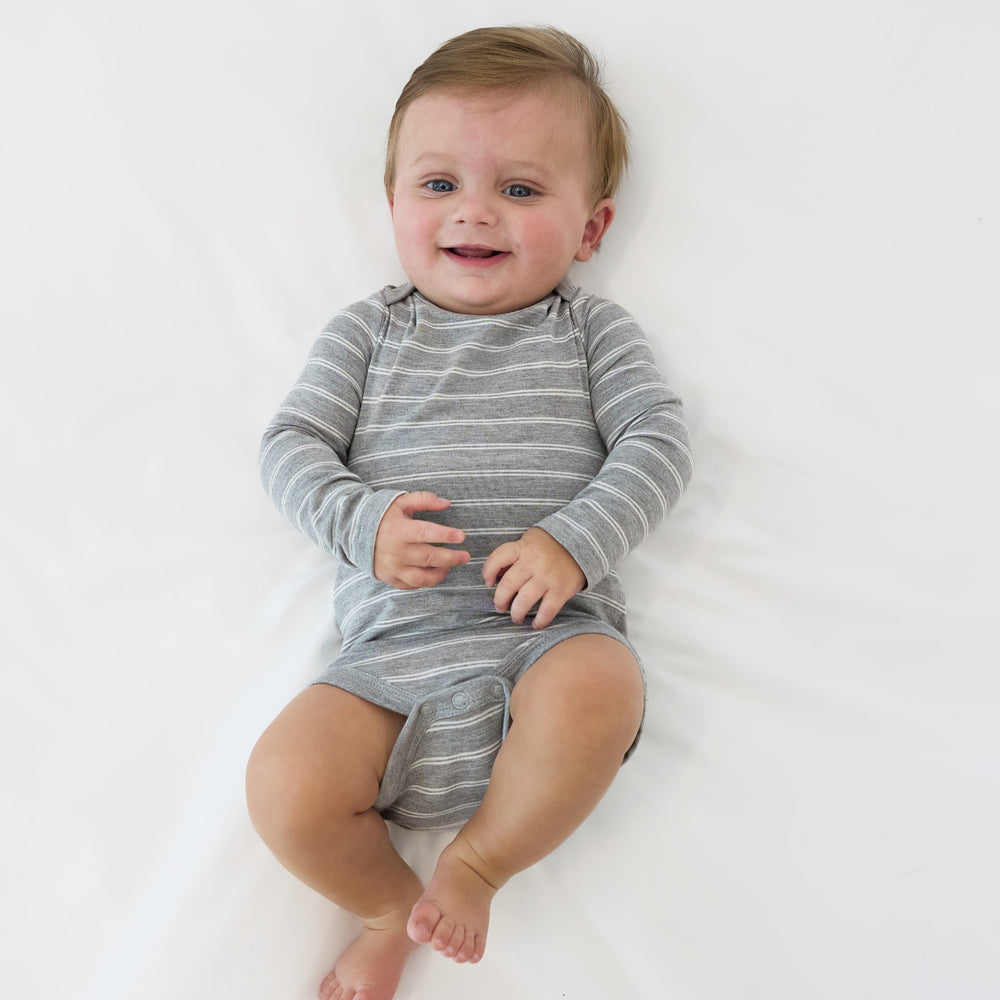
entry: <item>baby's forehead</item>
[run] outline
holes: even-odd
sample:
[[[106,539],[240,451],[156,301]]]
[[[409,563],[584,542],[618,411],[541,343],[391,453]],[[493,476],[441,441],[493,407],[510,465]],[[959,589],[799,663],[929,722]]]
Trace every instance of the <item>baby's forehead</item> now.
[[[592,150],[593,123],[583,102],[566,88],[514,88],[504,91],[451,87],[428,90],[414,98],[405,110],[400,122],[400,133],[410,138],[417,131],[425,141],[431,136],[460,143],[464,135],[480,135],[479,126],[489,129],[488,121],[499,122],[498,130],[516,158],[516,149],[522,136],[525,141],[540,140],[555,143],[566,141],[584,144]]]

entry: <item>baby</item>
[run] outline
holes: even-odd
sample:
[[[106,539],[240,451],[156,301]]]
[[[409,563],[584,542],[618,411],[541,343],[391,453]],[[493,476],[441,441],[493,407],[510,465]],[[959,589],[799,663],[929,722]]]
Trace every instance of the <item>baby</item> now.
[[[247,788],[251,819],[271,851],[299,879],[360,918],[363,929],[319,988],[322,1000],[390,1000],[411,950],[424,943],[458,962],[477,962],[484,952],[492,898],[507,881],[560,845],[596,806],[637,739],[644,712],[643,674],[625,635],[624,600],[615,567],[675,504],[691,473],[680,402],[663,381],[642,332],[624,309],[582,292],[566,280],[571,263],[592,258],[615,216],[614,194],[628,158],[625,128],[584,45],[555,29],[500,28],[471,31],[446,43],[414,72],[397,103],[389,133],[385,183],[399,257],[409,283],[385,289],[343,311],[327,326],[263,440],[260,463],[265,486],[281,512],[340,563],[333,601],[342,651],[317,681],[293,700],[261,737],[249,762]],[[415,829],[459,828],[425,887],[392,846],[385,820]]]

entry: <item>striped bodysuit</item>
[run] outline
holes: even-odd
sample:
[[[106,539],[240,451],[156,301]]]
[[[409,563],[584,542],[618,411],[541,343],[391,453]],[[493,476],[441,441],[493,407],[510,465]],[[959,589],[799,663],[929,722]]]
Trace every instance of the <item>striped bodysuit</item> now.
[[[387,288],[335,316],[319,337],[300,377],[263,436],[261,474],[270,497],[290,521],[340,561],[333,602],[342,651],[316,681],[332,684],[408,717],[382,782],[376,809],[402,827],[435,829],[462,825],[478,806],[509,722],[509,699],[514,683],[547,649],[576,634],[604,634],[626,643],[624,596],[615,567],[673,506],[690,477],[690,458],[680,402],[664,383],[642,331],[623,309],[565,284],[531,307],[498,316],[461,316],[436,307],[408,285]],[[546,629],[536,631],[496,612],[480,573],[488,554],[533,526],[543,528],[574,556],[588,582]],[[402,493],[429,490],[452,501],[447,511],[420,516],[463,529],[471,562],[452,568],[442,585],[411,591],[395,590],[373,578],[374,540],[385,509]]]

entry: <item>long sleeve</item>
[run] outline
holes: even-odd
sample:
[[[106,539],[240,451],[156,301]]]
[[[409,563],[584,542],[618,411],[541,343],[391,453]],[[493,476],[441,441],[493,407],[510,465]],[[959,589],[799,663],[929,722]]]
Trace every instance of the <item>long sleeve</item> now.
[[[580,295],[572,301],[574,319],[583,336],[587,358],[593,413],[609,454],[596,477],[567,505],[538,524],[574,556],[592,587],[605,577],[631,549],[641,542],[676,503],[690,479],[692,470],[687,430],[679,399],[664,382],[643,332],[625,310],[607,301]]]
[[[265,490],[284,516],[323,549],[358,569],[371,573],[376,532],[387,508],[402,491],[369,489],[347,466],[348,454],[360,412],[370,360],[388,321],[388,309],[378,294],[344,310],[329,323],[315,343],[302,373],[263,435],[260,453],[260,474]]]

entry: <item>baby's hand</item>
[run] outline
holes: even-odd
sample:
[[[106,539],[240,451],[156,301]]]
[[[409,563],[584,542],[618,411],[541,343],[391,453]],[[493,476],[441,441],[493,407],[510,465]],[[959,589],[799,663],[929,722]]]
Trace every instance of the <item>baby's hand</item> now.
[[[381,581],[397,589],[408,590],[434,586],[442,582],[452,566],[463,564],[469,561],[471,555],[466,551],[442,547],[449,544],[459,544],[465,540],[464,532],[427,521],[413,519],[414,514],[426,511],[441,511],[449,506],[451,502],[428,492],[415,492],[401,495],[390,505],[382,519],[376,537],[374,553],[374,575]]]
[[[535,605],[540,604],[532,625],[538,630],[550,624],[566,602],[586,585],[586,580],[582,570],[567,550],[541,528],[531,528],[517,541],[503,544],[491,553],[483,567],[483,577],[488,587],[496,586],[494,604],[499,613],[509,613],[514,622],[520,624]]]

